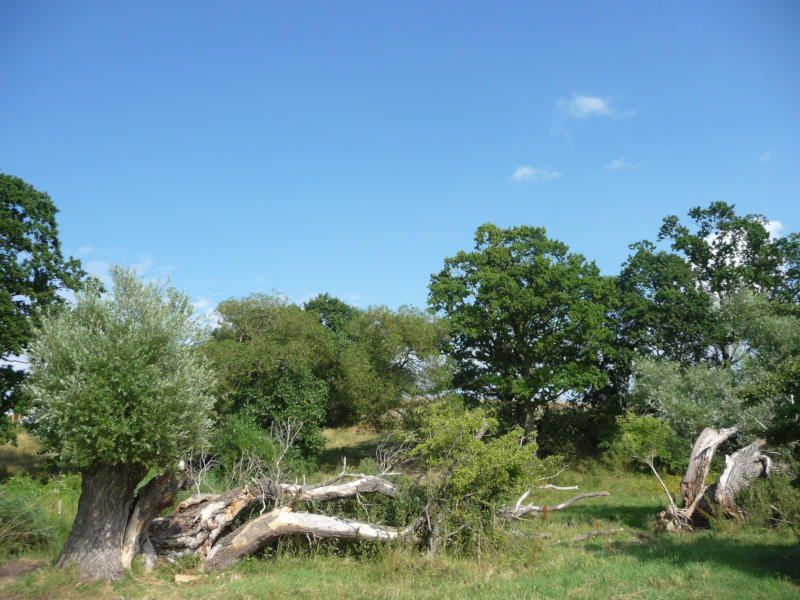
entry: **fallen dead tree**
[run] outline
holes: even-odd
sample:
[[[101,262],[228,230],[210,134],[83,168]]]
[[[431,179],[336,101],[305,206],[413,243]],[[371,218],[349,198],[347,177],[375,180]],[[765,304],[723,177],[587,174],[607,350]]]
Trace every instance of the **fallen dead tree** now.
[[[202,557],[204,571],[229,565],[246,555],[257,552],[282,535],[299,534],[319,538],[358,539],[388,541],[407,538],[414,528],[396,529],[359,521],[300,511],[294,513],[294,507],[301,502],[313,503],[357,497],[363,494],[378,494],[390,497],[398,495],[395,487],[384,476],[342,473],[335,478],[318,484],[302,485],[280,483],[266,479],[219,494],[197,494],[183,501],[169,517],[153,519],[149,529],[149,540],[155,555],[171,560],[184,555],[194,554]],[[234,529],[233,523],[243,510],[257,502],[262,504],[261,514]],[[267,504],[274,504],[274,509],[266,510]]]
[[[771,459],[760,451],[767,442],[758,440],[730,455],[725,457],[726,468],[716,483],[708,487],[705,483],[715,451],[723,442],[733,437],[739,430],[735,427],[718,430],[709,427],[702,431],[692,449],[686,474],[681,483],[680,489],[683,506],[679,508],[670,496],[670,506],[658,515],[657,529],[670,532],[689,531],[699,527],[706,527],[712,515],[720,511],[734,518],[743,518],[747,515],[735,502],[737,494],[757,478],[769,476],[772,466]]]

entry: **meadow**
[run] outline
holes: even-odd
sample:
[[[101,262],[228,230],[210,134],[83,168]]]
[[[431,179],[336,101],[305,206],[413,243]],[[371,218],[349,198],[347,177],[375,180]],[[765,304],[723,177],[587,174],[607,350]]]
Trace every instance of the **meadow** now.
[[[74,518],[80,486],[78,475],[54,476],[48,473],[32,439],[22,433],[18,447],[0,447],[3,504],[12,499],[19,513],[15,526],[27,521],[32,532],[43,533],[37,544],[10,554],[2,536],[9,523],[0,521],[0,599],[156,599],[355,598],[755,598],[800,598],[800,539],[789,523],[771,527],[722,520],[707,531],[680,535],[653,533],[656,514],[664,508],[663,493],[653,476],[587,461],[576,464],[558,478],[558,485],[578,485],[581,491],[608,490],[610,496],[588,499],[567,509],[510,525],[501,537],[467,556],[444,551],[431,558],[408,546],[346,545],[290,539],[221,573],[200,574],[196,560],[186,559],[170,564],[163,561],[149,574],[137,561],[123,581],[77,584],[74,573],[53,566]],[[336,472],[344,455],[353,466],[370,457],[380,436],[358,428],[325,430],[327,442],[316,478]],[[536,503],[555,504],[575,493],[570,491],[536,490]],[[40,567],[20,575],[2,577],[2,573],[27,564]],[[675,491],[681,478],[669,475],[667,485]],[[605,533],[573,542],[582,534],[598,531]]]

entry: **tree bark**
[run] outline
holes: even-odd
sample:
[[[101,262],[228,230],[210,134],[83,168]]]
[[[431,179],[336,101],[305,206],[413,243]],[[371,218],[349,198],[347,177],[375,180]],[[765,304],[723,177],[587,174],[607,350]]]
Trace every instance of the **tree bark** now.
[[[736,503],[736,498],[739,492],[750,484],[755,479],[769,476],[772,464],[771,459],[760,452],[766,442],[762,438],[739,450],[730,456],[726,456],[726,467],[717,483],[709,487],[705,495],[706,505],[711,501],[721,507],[730,516],[736,518],[743,518],[747,515]]]
[[[293,534],[310,535],[316,538],[334,538],[346,540],[362,539],[366,540],[389,541],[405,538],[413,532],[413,526],[400,530],[342,518],[303,512],[292,512],[291,506],[283,506],[248,522],[218,541],[211,549],[203,566],[203,570],[208,571],[226,567],[236,562],[241,558],[261,549],[279,536]]]
[[[82,470],[82,488],[77,512],[70,535],[57,562],[60,567],[76,565],[79,581],[89,581],[119,579],[123,574],[122,553],[123,538],[128,521],[134,490],[146,473],[146,468],[141,465],[93,465]]]
[[[698,437],[691,451],[686,474],[681,483],[680,489],[683,507],[689,507],[704,490],[704,483],[710,469],[714,453],[719,445],[734,435],[739,430],[735,427],[717,430],[710,428],[705,428]]]
[[[159,515],[161,511],[173,504],[177,493],[189,487],[192,480],[188,473],[181,471],[177,473],[168,471],[160,475],[153,477],[138,493],[133,503],[133,508],[129,517],[124,536],[121,554],[121,560],[123,568],[130,568],[133,558],[147,538],[147,531],[153,519]]]

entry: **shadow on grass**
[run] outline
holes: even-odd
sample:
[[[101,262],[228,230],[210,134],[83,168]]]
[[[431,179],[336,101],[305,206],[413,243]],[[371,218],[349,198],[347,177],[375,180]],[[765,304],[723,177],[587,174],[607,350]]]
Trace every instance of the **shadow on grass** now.
[[[355,469],[361,461],[366,458],[375,458],[375,452],[378,445],[378,440],[369,440],[346,446],[341,446],[325,449],[320,456],[319,461],[319,469],[326,472],[336,471],[340,471],[342,467],[342,457],[346,456],[349,470]]]
[[[713,567],[720,567],[738,570],[756,576],[767,578],[779,577],[800,585],[800,545],[791,542],[781,543],[766,543],[762,541],[751,541],[712,534],[700,534],[679,536],[670,534],[654,535],[645,543],[630,542],[614,543],[614,551],[626,553],[634,557],[643,563],[650,561],[670,562],[679,568],[694,564],[708,564]],[[600,553],[608,553],[609,547],[601,544],[592,544],[586,549]]]
[[[616,522],[633,529],[650,530],[649,522],[654,520],[656,514],[664,508],[656,504],[646,505],[591,504],[591,500],[586,500],[584,504],[572,506],[567,510],[578,519],[595,519],[611,522]]]

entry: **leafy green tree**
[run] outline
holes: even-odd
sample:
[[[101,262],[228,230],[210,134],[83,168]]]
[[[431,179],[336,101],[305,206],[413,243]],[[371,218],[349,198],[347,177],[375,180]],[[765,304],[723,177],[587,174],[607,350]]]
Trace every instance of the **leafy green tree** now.
[[[305,311],[281,296],[255,294],[245,298],[228,300],[219,304],[220,323],[204,349],[220,375],[218,408],[222,414],[235,413],[251,419],[267,431],[277,421],[291,420],[302,423],[298,444],[311,460],[320,451],[322,442],[319,432],[324,423],[331,377],[336,363],[336,346],[333,334],[310,312]]]
[[[756,306],[761,309],[744,323],[747,340],[751,352],[742,369],[744,381],[741,393],[750,411],[763,411],[768,407],[772,413],[761,418],[767,429],[767,436],[770,441],[790,447],[796,455],[800,455],[800,360],[800,304],[788,305],[781,303],[767,303],[763,297],[755,299]]]
[[[359,313],[358,309],[350,305],[338,298],[334,297],[327,293],[317,295],[315,298],[304,303],[303,308],[306,311],[316,315],[322,325],[323,325],[335,334],[345,334],[348,323]]]
[[[86,275],[77,260],[64,258],[61,251],[55,216],[58,211],[47,194],[38,191],[21,179],[5,174],[0,175],[0,444],[13,439],[13,431],[4,414],[10,409],[20,410],[20,385],[26,375],[22,368],[15,368],[15,363],[25,352],[33,330],[42,314],[52,307],[62,305],[65,299],[57,293],[63,289],[79,290]]]
[[[80,291],[70,309],[44,317],[28,349],[31,373],[25,383],[35,421],[33,427],[45,449],[82,472],[82,489],[76,519],[58,564],[63,566],[75,564],[82,579],[106,579],[120,577],[122,541],[136,487],[151,467],[168,468],[191,450],[205,446],[211,422],[213,372],[194,344],[202,334],[188,297],[173,288],[139,281],[132,271],[116,267],[111,270],[112,286],[111,297],[105,298],[96,290]]]
[[[705,208],[696,207],[689,211],[690,224],[686,225],[673,215],[665,218],[658,235],[658,241],[669,241],[671,250],[658,250],[653,243],[645,241],[631,245],[633,253],[625,264],[618,280],[622,302],[621,321],[624,325],[625,339],[638,353],[690,364],[708,361],[723,365],[732,365],[737,359],[735,332],[726,323],[719,309],[726,299],[744,289],[762,293],[772,300],[790,304],[800,302],[800,236],[793,234],[777,239],[770,238],[766,218],[760,215],[737,216],[732,205],[716,202]]]
[[[610,311],[614,303],[614,287],[611,279],[601,276],[596,265],[577,254],[569,253],[566,244],[547,238],[544,228],[524,227],[501,229],[489,223],[477,228],[475,252],[458,252],[455,257],[446,258],[443,270],[430,279],[429,305],[450,318],[451,326],[447,351],[457,364],[456,385],[471,393],[475,400],[490,402],[506,426],[522,425],[528,434],[536,429],[542,415],[552,403],[591,388],[603,387],[609,380],[602,366],[603,356],[613,353],[614,333],[610,326]]]
[[[441,353],[440,349],[448,334],[448,322],[411,306],[402,306],[396,311],[383,307],[374,307],[362,312],[351,321],[348,334],[353,341],[343,354],[341,374],[337,386],[352,412],[354,419],[376,426],[384,425],[400,414],[405,414],[419,402],[445,391],[451,385],[452,365]]]

